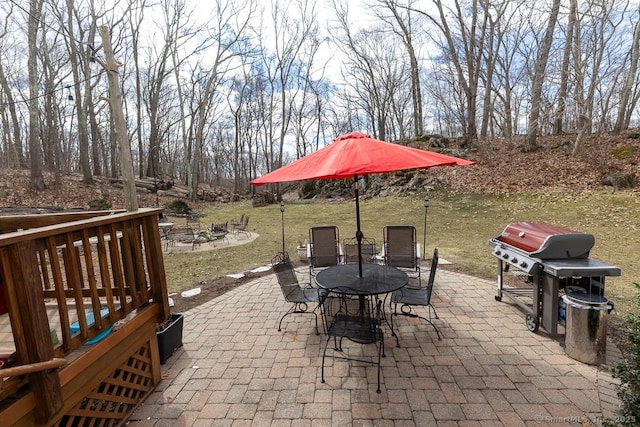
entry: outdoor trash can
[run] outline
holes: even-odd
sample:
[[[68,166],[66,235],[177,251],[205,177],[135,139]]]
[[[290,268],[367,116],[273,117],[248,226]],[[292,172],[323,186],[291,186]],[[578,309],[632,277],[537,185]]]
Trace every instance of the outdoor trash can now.
[[[587,364],[598,365],[605,362],[606,350],[607,316],[613,307],[612,303],[602,296],[597,294],[578,292],[574,292],[564,295],[563,299],[566,305],[565,346],[565,352],[569,357]]]

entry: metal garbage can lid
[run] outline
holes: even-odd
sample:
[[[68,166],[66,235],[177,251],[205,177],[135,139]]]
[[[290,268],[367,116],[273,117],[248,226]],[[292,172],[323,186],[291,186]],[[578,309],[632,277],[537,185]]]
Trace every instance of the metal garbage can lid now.
[[[571,292],[563,296],[563,301],[567,304],[574,307],[586,309],[590,308],[598,310],[611,310],[612,308],[608,299],[602,295],[592,293],[578,292]]]

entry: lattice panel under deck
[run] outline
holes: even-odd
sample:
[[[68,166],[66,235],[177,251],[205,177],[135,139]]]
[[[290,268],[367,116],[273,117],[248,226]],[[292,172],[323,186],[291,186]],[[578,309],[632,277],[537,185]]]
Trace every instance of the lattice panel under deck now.
[[[138,405],[153,388],[152,368],[151,364],[150,347],[147,343],[131,356],[127,361],[102,381],[99,385],[72,408],[55,426],[117,426],[124,422]]]

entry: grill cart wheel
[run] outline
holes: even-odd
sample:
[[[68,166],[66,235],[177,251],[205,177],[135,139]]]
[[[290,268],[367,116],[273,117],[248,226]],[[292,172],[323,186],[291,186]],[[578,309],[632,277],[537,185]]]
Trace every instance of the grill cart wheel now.
[[[532,332],[537,332],[539,328],[539,322],[537,316],[535,316],[531,314],[527,314],[526,319],[526,327]]]
[[[500,296],[494,296],[495,300],[497,301],[501,301],[502,299],[502,297]]]

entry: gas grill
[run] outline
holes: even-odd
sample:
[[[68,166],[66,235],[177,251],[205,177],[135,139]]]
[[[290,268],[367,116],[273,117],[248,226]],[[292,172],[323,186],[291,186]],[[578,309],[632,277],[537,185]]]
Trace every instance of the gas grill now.
[[[604,296],[605,276],[619,276],[621,272],[620,268],[589,258],[589,254],[596,241],[593,235],[543,223],[517,222],[508,224],[499,236],[489,239],[489,243],[493,248],[492,255],[498,259],[498,291],[495,299],[501,302],[503,294],[526,311],[526,328],[535,333],[541,324],[546,331],[553,335],[557,334],[560,292],[568,290]],[[513,266],[514,274],[524,279],[528,286],[504,287],[503,272],[510,271]]]

